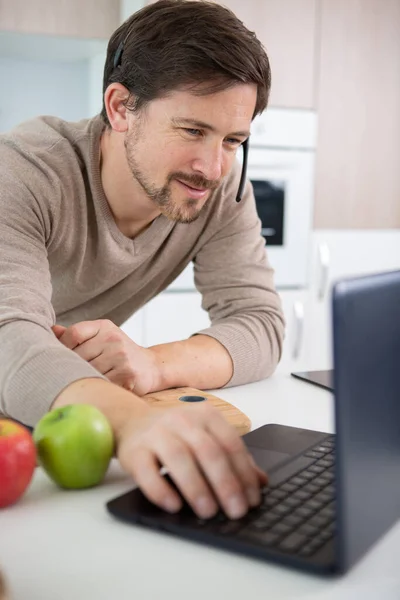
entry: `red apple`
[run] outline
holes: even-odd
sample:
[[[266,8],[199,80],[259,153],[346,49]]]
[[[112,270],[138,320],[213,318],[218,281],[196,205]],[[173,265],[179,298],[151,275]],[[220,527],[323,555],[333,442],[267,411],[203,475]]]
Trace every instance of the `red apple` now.
[[[29,430],[23,426],[9,419],[0,419],[0,508],[5,507],[17,501],[22,495],[30,483],[36,464],[36,449]]]

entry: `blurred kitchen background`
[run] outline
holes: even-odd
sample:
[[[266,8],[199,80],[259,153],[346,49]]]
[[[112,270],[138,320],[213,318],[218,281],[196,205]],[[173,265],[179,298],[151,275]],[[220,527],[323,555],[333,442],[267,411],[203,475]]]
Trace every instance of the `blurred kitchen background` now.
[[[340,277],[400,268],[400,0],[229,0],[220,3],[231,8],[262,41],[270,58],[272,73],[272,90],[268,110],[253,123],[249,163],[249,175],[253,184],[270,260],[276,271],[276,284],[281,296],[287,321],[287,336],[280,371],[331,367],[330,293],[332,282]],[[102,74],[108,38],[121,22],[145,4],[145,0],[0,0],[0,132],[5,132],[20,122],[40,114],[54,114],[70,121],[90,117],[100,112],[102,102]],[[173,285],[128,321],[123,327],[135,341],[145,346],[186,337],[208,323],[208,316],[201,308],[201,297],[194,287],[191,266]]]

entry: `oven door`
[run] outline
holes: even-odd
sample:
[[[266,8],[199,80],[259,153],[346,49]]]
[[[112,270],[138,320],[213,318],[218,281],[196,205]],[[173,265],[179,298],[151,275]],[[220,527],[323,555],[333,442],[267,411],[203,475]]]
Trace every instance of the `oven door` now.
[[[252,182],[258,212],[262,226],[262,234],[266,242],[266,248],[269,260],[275,271],[275,285],[280,288],[301,288],[306,286],[308,281],[308,267],[312,225],[313,203],[314,152],[306,150],[292,150],[286,149],[254,148],[250,146],[247,176]]]

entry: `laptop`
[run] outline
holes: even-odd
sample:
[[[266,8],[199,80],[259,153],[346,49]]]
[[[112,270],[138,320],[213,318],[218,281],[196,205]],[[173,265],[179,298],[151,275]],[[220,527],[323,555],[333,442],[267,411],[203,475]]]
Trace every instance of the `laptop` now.
[[[209,520],[199,519],[187,504],[178,514],[170,515],[149,502],[138,488],[109,501],[106,508],[112,515],[127,522],[225,550],[319,574],[340,574],[346,572],[400,517],[400,270],[339,281],[333,286],[332,299],[334,376],[335,435],[274,424],[265,425],[245,435],[243,439],[258,463],[269,472],[269,484],[263,489],[261,505],[238,520],[230,520],[221,512]]]
[[[309,383],[311,383],[329,391],[333,391],[333,386],[334,372],[332,368],[327,370],[318,370],[298,372],[293,372],[290,374],[294,377]]]

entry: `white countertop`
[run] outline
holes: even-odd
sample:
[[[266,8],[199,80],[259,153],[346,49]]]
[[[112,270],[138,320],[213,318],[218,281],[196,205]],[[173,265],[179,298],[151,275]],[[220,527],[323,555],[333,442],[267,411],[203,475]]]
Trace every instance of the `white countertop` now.
[[[0,564],[9,582],[13,600],[143,600],[151,599],[198,600],[290,599],[297,600],[400,600],[400,522],[345,576],[339,579],[324,579],[179,539],[165,534],[149,531],[117,521],[106,512],[105,502],[132,487],[132,482],[121,471],[114,460],[103,484],[96,488],[83,491],[60,491],[38,468],[29,490],[16,505],[0,512]],[[280,373],[263,382],[214,392],[248,414],[255,428],[273,422],[333,432],[332,398],[330,393]]]

